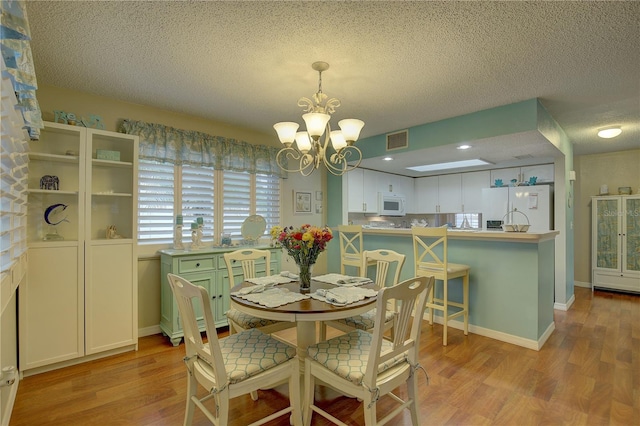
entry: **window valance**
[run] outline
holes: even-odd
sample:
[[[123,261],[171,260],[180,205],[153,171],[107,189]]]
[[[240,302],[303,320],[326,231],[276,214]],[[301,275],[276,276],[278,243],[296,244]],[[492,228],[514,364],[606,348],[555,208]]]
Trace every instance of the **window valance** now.
[[[35,95],[37,84],[34,65],[30,45],[30,31],[26,11],[25,3],[21,1],[2,0],[1,5],[0,38],[0,47],[6,68],[5,72],[11,81],[17,100],[17,108],[21,112],[30,137],[35,140],[39,139],[40,129],[44,127],[41,115],[41,111]]]
[[[277,148],[263,145],[253,145],[247,142],[225,137],[211,135],[200,132],[178,129],[158,124],[129,120],[125,120],[121,128],[125,133],[140,136],[139,158],[180,165],[185,164],[196,166],[205,166],[220,170],[225,170],[273,175],[283,178],[287,178],[287,173],[281,170],[276,161]]]

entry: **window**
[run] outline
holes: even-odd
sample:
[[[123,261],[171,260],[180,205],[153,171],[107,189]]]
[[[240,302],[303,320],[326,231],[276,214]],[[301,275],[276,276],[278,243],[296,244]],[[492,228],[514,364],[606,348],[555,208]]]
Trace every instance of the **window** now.
[[[465,216],[471,228],[480,228],[480,220],[481,215],[477,213],[456,213],[455,216],[455,224],[456,228],[464,228],[464,223]]]
[[[175,216],[181,214],[183,218],[183,241],[185,245],[190,242],[190,225],[202,216],[204,224],[203,242],[219,242],[217,232],[230,233],[232,238],[237,241],[241,239],[241,227],[244,220],[252,214],[259,214],[265,217],[268,230],[280,222],[280,178],[275,176],[227,171],[217,171],[210,167],[178,166],[146,160],[139,160],[139,201],[138,240],[139,244],[172,244]]]

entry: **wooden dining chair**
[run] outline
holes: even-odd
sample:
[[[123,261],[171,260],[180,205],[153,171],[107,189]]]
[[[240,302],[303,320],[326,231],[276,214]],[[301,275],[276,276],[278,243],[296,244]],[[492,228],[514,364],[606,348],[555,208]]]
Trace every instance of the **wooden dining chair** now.
[[[406,257],[405,255],[389,250],[381,250],[365,251],[362,253],[361,268],[361,276],[366,277],[368,269],[366,265],[375,264],[375,273],[374,282],[377,287],[393,286],[399,282],[400,276]],[[367,312],[338,320],[326,321],[321,324],[320,335],[320,340],[326,339],[326,325],[344,332],[350,332],[355,328],[367,331],[373,330],[375,324],[376,312],[375,308]],[[390,330],[393,336],[393,328],[396,311],[396,307],[391,306],[386,315],[384,322],[384,327],[385,331]],[[389,280],[389,273],[391,269],[394,269],[393,277]]]
[[[429,322],[433,325],[434,310],[440,310],[443,315],[443,345],[446,346],[448,342],[448,322],[453,319],[462,316],[464,321],[464,334],[468,335],[469,293],[469,283],[470,265],[452,263],[448,262],[448,240],[446,227],[433,228],[425,227],[413,227],[412,230],[416,276],[435,276],[436,284],[430,294],[426,305],[429,309]],[[450,279],[462,278],[462,301],[451,300],[449,296]],[[436,286],[438,282],[442,282],[442,292],[438,293]],[[454,312],[450,314],[450,307],[459,308]]]
[[[256,329],[246,330],[219,340],[216,331],[212,308],[207,290],[173,274],[168,274],[168,280],[177,303],[183,327],[186,356],[184,360],[188,371],[187,380],[187,401],[184,425],[191,425],[196,406],[215,425],[221,426],[229,424],[230,400],[242,395],[256,392],[260,389],[268,389],[288,381],[289,391],[289,405],[251,424],[256,426],[288,414],[290,423],[296,425],[301,425],[299,365],[296,349]],[[212,398],[215,404],[213,414],[203,403]],[[208,391],[202,398],[198,397],[198,384]],[[202,323],[206,337],[206,343],[202,338],[200,329]]]
[[[225,253],[224,257],[229,277],[229,284],[231,289],[236,285],[235,278],[239,265],[242,269],[242,281],[256,277],[256,261],[263,260],[265,264],[265,275],[270,277],[270,258],[271,254],[269,250],[249,249],[242,249],[231,252]],[[257,317],[239,311],[231,307],[226,313],[230,334],[253,328],[257,328],[268,334],[297,326],[294,322],[275,321]]]
[[[415,277],[392,286],[381,289],[377,296],[375,326],[372,333],[358,329],[308,347],[305,362],[304,421],[306,426],[311,424],[313,413],[317,413],[335,424],[346,425],[329,412],[330,406],[323,409],[314,404],[314,393],[316,383],[330,387],[346,395],[361,400],[364,411],[365,425],[370,426],[384,424],[407,407],[410,411],[412,426],[421,424],[418,415],[417,403],[418,394],[419,342],[423,320],[421,315],[417,314],[412,318],[412,312],[423,312],[427,297],[433,286],[433,277]],[[394,338],[390,341],[384,338],[384,319],[391,304],[399,306],[396,323],[396,332]],[[400,405],[378,422],[377,417],[377,400],[387,394]],[[391,391],[405,384],[407,396],[404,400]]]

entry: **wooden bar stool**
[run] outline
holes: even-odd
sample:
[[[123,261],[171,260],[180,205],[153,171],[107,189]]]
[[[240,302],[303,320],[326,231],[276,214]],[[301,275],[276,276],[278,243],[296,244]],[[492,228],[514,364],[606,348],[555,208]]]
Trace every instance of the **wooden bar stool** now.
[[[430,324],[433,324],[434,309],[443,312],[443,345],[447,346],[447,337],[448,321],[460,316],[464,316],[464,334],[468,335],[469,291],[469,280],[470,266],[462,264],[448,263],[448,256],[447,227],[438,228],[412,227],[415,265],[415,276],[434,276],[437,284],[443,282],[442,298],[435,297],[436,293],[435,286],[430,292],[426,305],[429,309]],[[463,302],[448,300],[449,280],[462,277],[463,293]],[[449,310],[451,306],[460,308],[450,315]]]
[[[362,226],[360,225],[339,225],[338,228],[340,244],[341,270],[341,274],[345,275],[345,266],[352,266],[358,269],[357,276],[365,276],[361,270],[363,245]],[[367,265],[375,265],[375,261],[373,261]]]

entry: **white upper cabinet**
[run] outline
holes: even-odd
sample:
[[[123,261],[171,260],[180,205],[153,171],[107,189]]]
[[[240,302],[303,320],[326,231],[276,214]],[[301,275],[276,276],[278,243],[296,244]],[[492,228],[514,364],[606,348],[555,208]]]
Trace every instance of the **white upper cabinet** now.
[[[554,183],[554,164],[541,164],[543,165],[538,165],[523,167],[521,169],[522,181],[528,182],[531,177],[537,177],[536,183]]]
[[[542,165],[537,165],[522,167],[498,169],[491,170],[491,176],[490,180],[491,186],[501,186],[496,184],[496,180],[501,179],[503,186],[508,186],[514,182],[529,182],[531,177],[536,177],[536,183],[554,183],[554,164],[540,164]]]
[[[476,172],[462,173],[462,212],[469,213],[478,213],[482,212],[482,189],[491,187],[490,175],[490,171],[480,171]]]
[[[392,174],[383,173],[379,173],[377,181],[378,181],[379,192],[396,194],[404,196],[406,199],[406,212],[410,213],[414,211],[415,207],[414,198],[414,178]]]
[[[521,171],[519,167],[514,168],[495,169],[490,171],[490,182],[491,186],[508,186],[512,181],[516,182],[520,182],[520,175]],[[496,183],[497,179],[502,181],[502,185]]]
[[[415,199],[416,211],[420,213],[437,213],[438,205],[438,177],[436,176],[419,178],[415,179]]]
[[[462,211],[462,183],[461,174],[450,174],[448,175],[442,175],[438,177],[438,202],[439,206],[438,213],[456,213]]]
[[[348,212],[361,213],[377,213],[378,209],[379,176],[381,173],[358,168],[343,175],[342,179],[343,187],[343,205],[347,205]]]

